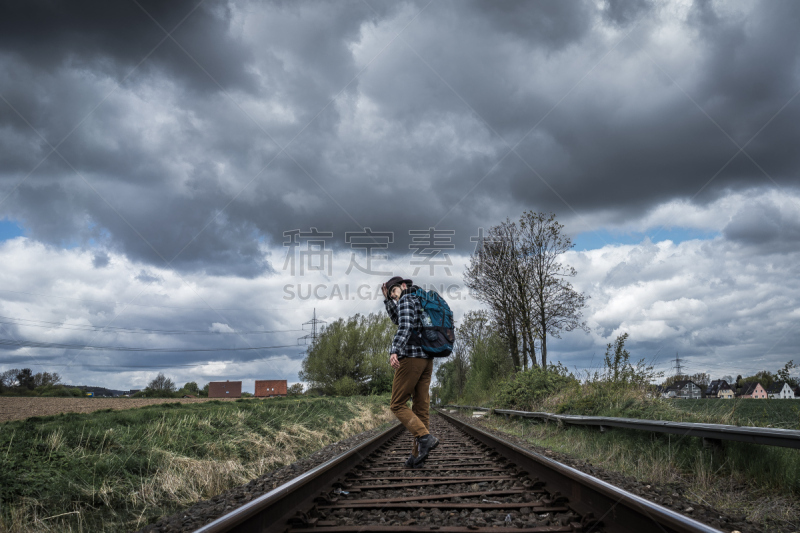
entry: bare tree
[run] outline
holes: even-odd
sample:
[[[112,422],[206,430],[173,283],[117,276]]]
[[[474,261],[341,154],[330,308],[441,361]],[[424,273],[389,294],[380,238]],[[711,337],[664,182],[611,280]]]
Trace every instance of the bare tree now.
[[[9,369],[5,371],[0,373],[0,390],[3,390],[5,388],[10,388],[16,385],[17,381],[17,376],[20,372],[20,369]]]
[[[586,324],[580,320],[587,296],[576,291],[566,279],[576,275],[575,269],[560,262],[560,256],[573,247],[570,239],[562,234],[563,226],[555,220],[555,216],[525,211],[518,225],[507,220],[489,230],[481,248],[473,255],[464,275],[465,283],[477,298],[490,306],[499,331],[509,345],[516,368],[527,368],[527,358],[536,367],[535,341],[540,340],[541,366],[547,366],[547,335],[560,338],[561,332],[576,329],[588,330]]]
[[[515,369],[526,368],[528,351],[533,349],[533,343],[528,343],[524,328],[524,321],[520,321],[519,303],[519,280],[522,276],[519,271],[519,260],[517,246],[517,226],[508,220],[489,229],[486,239],[472,257],[464,275],[465,284],[476,298],[488,304],[491,309],[498,331],[508,346]]]
[[[157,377],[155,378],[148,384],[147,388],[151,390],[158,391],[174,392],[176,390],[176,386],[172,379],[166,377],[163,373],[159,373]]]
[[[528,264],[525,271],[529,276],[534,315],[537,322],[538,335],[541,341],[541,363],[544,368],[547,364],[547,335],[559,338],[562,331],[571,331],[578,328],[588,332],[587,324],[581,321],[583,308],[588,298],[585,294],[577,292],[565,278],[574,277],[578,273],[573,267],[560,263],[561,255],[570,250],[574,246],[569,237],[562,234],[563,225],[557,222],[554,214],[525,212],[520,221],[522,256]]]

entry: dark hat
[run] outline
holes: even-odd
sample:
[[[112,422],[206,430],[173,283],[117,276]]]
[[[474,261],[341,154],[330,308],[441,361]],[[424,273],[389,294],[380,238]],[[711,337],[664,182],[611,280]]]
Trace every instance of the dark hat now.
[[[413,284],[412,280],[408,279],[404,279],[400,276],[395,276],[388,280],[386,283],[387,290],[390,291],[395,285],[399,285],[403,283],[407,284],[409,287]]]

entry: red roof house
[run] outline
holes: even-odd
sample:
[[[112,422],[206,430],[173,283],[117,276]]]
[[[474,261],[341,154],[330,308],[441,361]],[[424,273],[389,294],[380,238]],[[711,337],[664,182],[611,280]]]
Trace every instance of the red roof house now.
[[[749,383],[744,386],[738,395],[738,397],[743,398],[753,398],[764,399],[768,398],[767,392],[760,383]]]

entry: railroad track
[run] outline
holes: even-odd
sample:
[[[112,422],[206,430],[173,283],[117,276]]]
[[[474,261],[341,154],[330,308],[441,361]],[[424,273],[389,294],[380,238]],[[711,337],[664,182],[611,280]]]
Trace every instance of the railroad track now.
[[[402,466],[411,451],[412,440],[402,426],[396,426],[355,448],[201,528],[198,533],[216,533],[230,531],[269,533],[370,533],[416,532],[467,533],[490,531],[494,533],[545,532],[597,532],[710,533],[719,531],[547,458],[523,449],[441,412],[431,419],[431,430],[442,442],[420,469],[407,469]]]

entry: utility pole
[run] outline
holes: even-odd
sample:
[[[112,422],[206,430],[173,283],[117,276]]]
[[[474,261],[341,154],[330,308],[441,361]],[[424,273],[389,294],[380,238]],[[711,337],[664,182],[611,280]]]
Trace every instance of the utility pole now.
[[[306,331],[306,326],[311,326],[311,333],[299,338],[298,337],[298,341],[302,340],[307,341],[311,338],[311,347],[315,343],[318,334],[318,330],[317,326],[327,323],[322,320],[318,320],[316,317],[316,309],[314,308],[313,314],[313,318],[309,321],[302,324],[302,329]],[[318,328],[321,334],[323,327]]]

